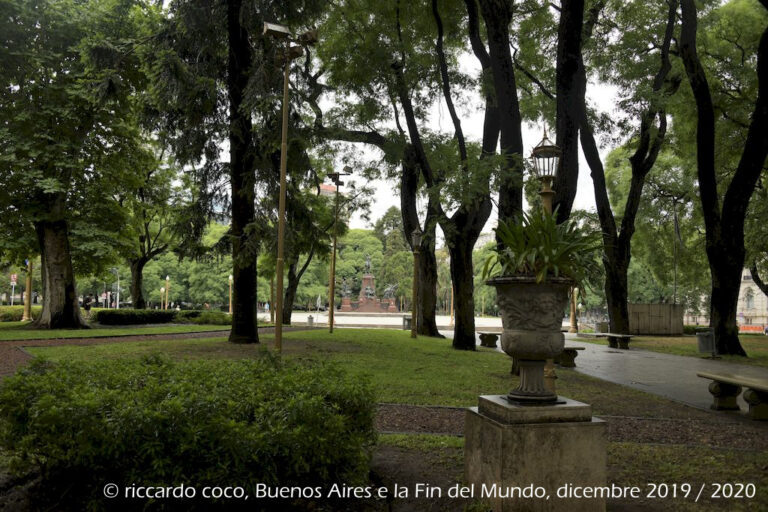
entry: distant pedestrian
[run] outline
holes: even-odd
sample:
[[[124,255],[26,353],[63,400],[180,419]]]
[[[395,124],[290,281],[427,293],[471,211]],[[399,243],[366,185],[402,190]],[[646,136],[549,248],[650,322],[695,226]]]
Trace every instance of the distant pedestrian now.
[[[764,334],[767,335],[768,335],[768,324],[765,324],[764,329]]]
[[[90,313],[93,302],[93,298],[92,294],[90,294],[84,298],[83,303],[83,307],[86,313],[86,319],[90,319]]]

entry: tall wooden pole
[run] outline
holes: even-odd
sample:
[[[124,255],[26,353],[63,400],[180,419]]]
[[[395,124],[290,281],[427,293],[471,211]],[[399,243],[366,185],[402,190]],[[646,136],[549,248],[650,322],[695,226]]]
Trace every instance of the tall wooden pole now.
[[[287,149],[288,123],[288,109],[290,58],[287,44],[286,46],[285,56],[282,121],[280,176],[279,208],[278,219],[278,249],[276,265],[277,294],[275,312],[275,349],[279,354],[282,350],[282,327],[283,305],[283,283],[284,261],[284,243],[286,196]]]
[[[329,333],[333,333],[334,324],[335,302],[335,271],[337,248],[337,230],[338,220],[339,198],[339,187],[341,182],[338,174],[335,174],[335,181],[336,186],[334,212],[333,243],[332,256],[330,264],[329,293]]]

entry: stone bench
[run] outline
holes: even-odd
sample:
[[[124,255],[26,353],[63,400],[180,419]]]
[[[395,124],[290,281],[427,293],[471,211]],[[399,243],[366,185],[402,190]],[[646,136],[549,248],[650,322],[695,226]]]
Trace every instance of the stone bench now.
[[[610,348],[629,349],[629,341],[635,336],[631,335],[612,333],[600,333],[607,336]]]
[[[566,368],[571,368],[576,367],[575,360],[578,355],[578,351],[585,350],[585,347],[569,346],[564,348],[562,353],[554,358],[554,363]]]
[[[749,405],[749,417],[754,420],[768,420],[768,379],[743,376],[738,374],[722,373],[698,372],[697,376],[714,381],[709,384],[709,390],[713,397],[713,404],[709,407],[714,410],[740,410],[737,398],[743,387],[748,388],[744,391],[743,398]]]
[[[500,335],[500,333],[484,331],[478,331],[478,335],[479,335],[482,347],[493,348],[497,348],[497,341]]]

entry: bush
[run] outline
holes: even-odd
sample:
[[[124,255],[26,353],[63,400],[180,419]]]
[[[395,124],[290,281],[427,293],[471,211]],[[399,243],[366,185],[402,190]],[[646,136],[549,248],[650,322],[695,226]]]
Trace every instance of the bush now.
[[[104,325],[127,325],[168,323],[173,322],[176,318],[176,311],[172,310],[148,310],[126,309],[103,309],[93,312],[92,310],[92,318],[97,322]]]
[[[21,321],[23,314],[24,305],[19,306],[0,306],[0,322]],[[40,306],[32,306],[31,311],[34,320],[40,316],[42,309]]]
[[[242,486],[253,497],[255,484],[328,488],[333,483],[361,484],[366,481],[370,447],[375,440],[373,422],[375,401],[369,384],[348,379],[335,367],[286,364],[267,356],[259,360],[174,362],[156,355],[141,360],[51,364],[40,359],[3,383],[0,392],[0,446],[12,453],[11,467],[17,472],[35,470],[42,478],[34,497],[54,503],[67,491],[66,507],[73,510],[135,509],[210,509],[211,501],[163,500],[147,504],[135,501],[104,500],[102,490],[106,483],[145,485],[194,486],[200,492],[203,486]],[[285,504],[260,500],[256,508],[285,508]],[[301,500],[299,504],[308,505],[311,500]]]
[[[231,325],[232,320],[230,315],[224,312],[204,310],[187,310],[183,311],[178,311],[176,317],[177,321],[181,323],[187,323],[211,325]]]
[[[683,332],[684,334],[689,335],[694,335],[699,331],[703,331],[709,329],[709,325],[684,325]]]

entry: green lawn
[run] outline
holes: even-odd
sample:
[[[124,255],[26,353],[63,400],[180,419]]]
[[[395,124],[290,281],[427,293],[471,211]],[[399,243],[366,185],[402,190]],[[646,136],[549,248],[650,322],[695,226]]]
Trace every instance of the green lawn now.
[[[353,375],[370,378],[377,390],[378,400],[382,402],[428,405],[465,406],[476,405],[478,394],[504,394],[517,384],[517,378],[510,375],[510,361],[507,356],[494,350],[481,348],[475,352],[456,351],[450,348],[450,341],[424,337],[412,340],[407,332],[397,330],[355,329],[338,329],[332,334],[319,330],[286,332],[284,336],[284,355],[289,358],[306,361],[335,361]],[[29,347],[26,351],[54,360],[100,360],[110,358],[133,358],[160,351],[176,359],[195,358],[229,358],[258,357],[273,346],[272,334],[261,336],[262,343],[258,345],[229,344],[225,338],[178,339],[81,346]],[[565,396],[590,403],[598,414],[688,417],[689,409],[655,396],[563,369],[558,371],[558,391]]]
[[[136,326],[126,327],[122,326],[108,327],[101,327],[89,329],[61,329],[49,330],[31,329],[28,322],[1,322],[0,327],[0,341],[26,340],[33,339],[51,339],[82,338],[160,334],[168,334],[213,331],[228,331],[231,326],[211,325],[201,325],[193,324],[153,326],[148,327]]]
[[[699,352],[696,336],[667,337],[659,336],[636,336],[630,342],[630,347],[663,353],[692,357],[706,357],[706,355]],[[738,338],[749,357],[745,358],[738,356],[721,356],[723,361],[759,366],[768,367],[768,336],[758,335],[743,335]],[[606,338],[578,338],[578,341],[604,345],[609,345]]]

